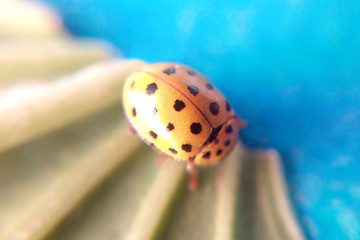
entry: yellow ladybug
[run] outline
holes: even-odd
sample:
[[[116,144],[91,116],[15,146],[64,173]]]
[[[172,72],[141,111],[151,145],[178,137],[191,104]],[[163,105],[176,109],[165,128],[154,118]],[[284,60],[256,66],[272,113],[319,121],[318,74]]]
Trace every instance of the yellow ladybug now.
[[[134,131],[148,144],[160,152],[178,160],[187,161],[188,170],[193,176],[193,188],[196,187],[196,173],[194,165],[215,165],[229,153],[238,139],[238,130],[245,125],[234,112],[220,91],[218,91],[212,83],[201,74],[186,66],[174,63],[159,63],[144,67],[133,73],[126,79],[123,95],[123,101],[125,113],[131,124]]]

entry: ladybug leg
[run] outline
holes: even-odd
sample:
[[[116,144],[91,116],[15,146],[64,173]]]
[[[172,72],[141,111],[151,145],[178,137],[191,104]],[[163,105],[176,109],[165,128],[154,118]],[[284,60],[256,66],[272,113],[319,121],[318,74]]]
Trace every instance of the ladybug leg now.
[[[157,159],[157,165],[159,165],[159,166],[165,162],[169,157],[168,156],[164,154],[160,154],[158,158]]]
[[[241,118],[237,116],[237,120],[238,128],[240,129],[244,128],[248,125],[247,121],[241,119]]]
[[[198,184],[198,172],[193,161],[188,161],[187,164],[186,168],[188,173],[189,173],[190,177],[188,184],[188,186],[189,190],[193,192],[197,190]]]
[[[129,131],[132,135],[136,134],[136,132],[135,128],[131,125],[129,125]]]

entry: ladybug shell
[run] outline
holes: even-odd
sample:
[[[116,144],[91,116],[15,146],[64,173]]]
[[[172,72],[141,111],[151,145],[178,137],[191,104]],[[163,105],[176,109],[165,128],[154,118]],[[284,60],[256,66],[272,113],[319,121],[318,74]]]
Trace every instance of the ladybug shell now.
[[[209,151],[216,148],[209,140],[214,132],[214,129],[221,127],[235,115],[230,106],[226,101],[222,94],[203,76],[187,66],[171,63],[158,63],[160,64],[149,65],[140,69],[129,76],[125,83],[123,97],[124,109],[127,117],[135,130],[145,142],[164,153],[176,159],[183,160],[191,160],[195,159]],[[212,163],[222,156],[216,157],[215,153],[208,163]],[[207,165],[205,161],[198,160],[197,161],[199,165]]]
[[[144,72],[155,75],[168,82],[190,100],[207,119],[210,125],[215,128],[224,123],[234,113],[223,95],[205,76],[186,66],[178,64],[158,63],[144,68]]]

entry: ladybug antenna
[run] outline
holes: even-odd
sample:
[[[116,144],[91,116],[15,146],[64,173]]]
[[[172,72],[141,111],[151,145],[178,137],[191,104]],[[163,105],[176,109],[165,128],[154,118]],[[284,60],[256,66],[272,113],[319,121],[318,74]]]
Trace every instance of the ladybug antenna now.
[[[239,130],[240,129],[242,129],[248,126],[248,122],[247,121],[242,119],[238,116],[236,116],[237,118],[237,122]]]

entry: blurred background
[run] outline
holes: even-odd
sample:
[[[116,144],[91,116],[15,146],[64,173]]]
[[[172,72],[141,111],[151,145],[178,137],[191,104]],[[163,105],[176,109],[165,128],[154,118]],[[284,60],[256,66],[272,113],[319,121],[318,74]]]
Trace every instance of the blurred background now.
[[[283,158],[289,190],[300,223],[309,239],[360,239],[360,162],[357,158],[360,154],[360,5],[358,1],[322,0],[318,1],[292,0],[265,1],[261,0],[245,1],[168,1],[153,0],[149,1],[71,0],[41,0],[57,10],[69,32],[79,37],[95,37],[108,40],[119,49],[118,54],[128,58],[135,58],[150,62],[172,61],[188,64],[206,75],[221,89],[240,116],[248,121],[249,125],[240,135],[244,143],[248,148],[276,148]]]

